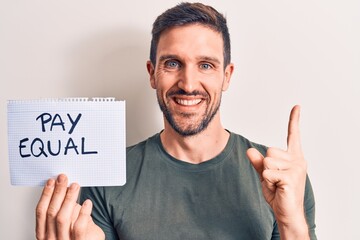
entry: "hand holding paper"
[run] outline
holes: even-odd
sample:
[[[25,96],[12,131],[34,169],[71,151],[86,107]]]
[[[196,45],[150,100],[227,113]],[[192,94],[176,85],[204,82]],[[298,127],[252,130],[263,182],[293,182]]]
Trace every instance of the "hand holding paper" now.
[[[76,203],[80,188],[79,184],[73,183],[68,189],[68,178],[62,174],[58,176],[56,181],[53,179],[49,179],[43,190],[43,192],[36,208],[36,237],[38,240],[49,239],[62,239],[67,240],[71,239],[78,240],[101,240],[105,239],[104,232],[93,221],[91,217],[92,203],[90,200],[85,201],[82,206]]]

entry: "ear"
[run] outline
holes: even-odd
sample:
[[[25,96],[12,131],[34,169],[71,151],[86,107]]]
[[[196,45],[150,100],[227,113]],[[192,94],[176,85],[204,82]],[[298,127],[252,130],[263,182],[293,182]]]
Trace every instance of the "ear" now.
[[[222,91],[226,91],[228,88],[230,84],[231,77],[234,70],[234,64],[232,63],[230,63],[226,66],[224,76],[224,80],[222,88]]]
[[[149,75],[151,87],[154,89],[156,89],[155,76],[154,78],[155,69],[151,61],[149,59],[146,64],[147,70]]]

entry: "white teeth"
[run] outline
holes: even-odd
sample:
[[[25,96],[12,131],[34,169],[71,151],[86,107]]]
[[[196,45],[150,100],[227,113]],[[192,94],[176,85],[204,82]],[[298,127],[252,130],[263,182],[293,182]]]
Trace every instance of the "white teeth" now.
[[[176,99],[176,101],[177,103],[182,105],[189,106],[195,105],[201,102],[201,99],[186,100],[184,99]]]

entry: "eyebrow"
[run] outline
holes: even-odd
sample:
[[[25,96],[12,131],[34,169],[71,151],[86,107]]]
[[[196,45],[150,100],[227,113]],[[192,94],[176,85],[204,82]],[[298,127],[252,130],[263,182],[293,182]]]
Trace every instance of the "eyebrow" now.
[[[176,55],[169,54],[167,55],[163,55],[159,57],[159,61],[162,61],[170,59],[178,59],[180,58]]]
[[[195,58],[198,60],[205,61],[207,61],[214,62],[218,64],[222,64],[221,63],[219,59],[215,57],[205,56],[200,56]],[[176,55],[170,54],[166,54],[168,55],[163,55],[159,57],[159,61],[162,61],[170,59],[179,59],[180,57]]]
[[[219,59],[215,57],[204,56],[200,56],[196,58],[203,61],[208,61],[218,63],[216,64],[221,64],[220,60]]]

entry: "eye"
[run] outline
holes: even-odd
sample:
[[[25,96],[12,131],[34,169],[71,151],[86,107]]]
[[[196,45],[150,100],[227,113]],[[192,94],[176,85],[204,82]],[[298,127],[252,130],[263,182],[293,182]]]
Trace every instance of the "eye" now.
[[[178,61],[174,60],[169,60],[165,62],[165,67],[170,68],[178,68],[180,67],[180,63]]]
[[[201,65],[200,63],[200,68],[206,70],[213,68],[213,66],[211,64],[207,63],[202,63]]]

